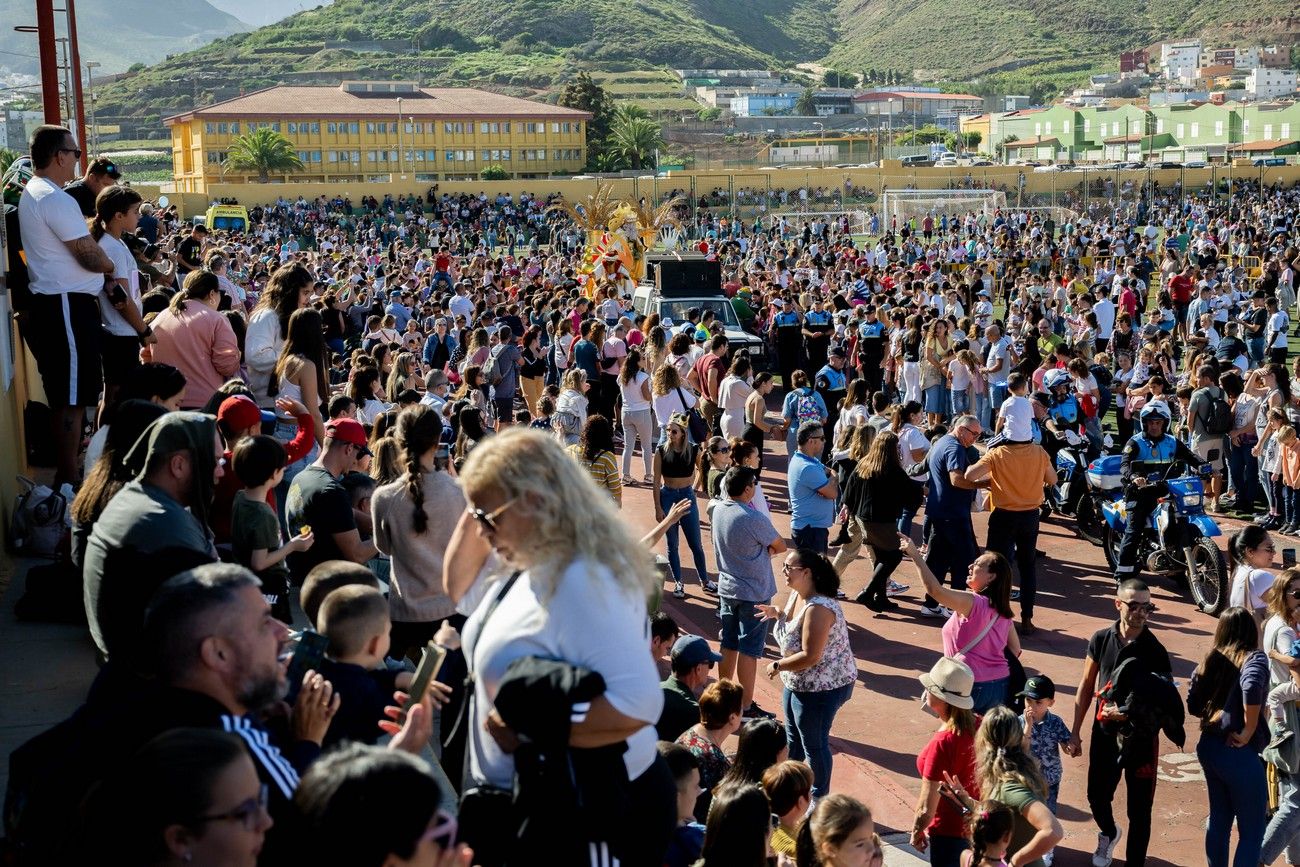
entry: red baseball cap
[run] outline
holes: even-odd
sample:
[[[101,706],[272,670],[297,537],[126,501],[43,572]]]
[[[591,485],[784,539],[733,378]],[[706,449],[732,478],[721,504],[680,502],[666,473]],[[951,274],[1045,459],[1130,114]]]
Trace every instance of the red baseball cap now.
[[[262,411],[252,399],[245,395],[237,395],[226,398],[220,405],[217,416],[218,420],[226,423],[228,427],[234,430],[242,431],[254,425],[260,425],[263,420]]]
[[[362,455],[369,455],[368,441],[363,426],[355,420],[343,418],[330,421],[326,425],[326,437],[336,439],[354,445]]]

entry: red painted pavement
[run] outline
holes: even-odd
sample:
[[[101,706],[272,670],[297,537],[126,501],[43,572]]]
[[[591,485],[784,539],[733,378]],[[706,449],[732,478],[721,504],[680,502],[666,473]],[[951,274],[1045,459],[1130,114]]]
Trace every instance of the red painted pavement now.
[[[941,655],[940,620],[920,617],[920,581],[908,560],[896,571],[895,579],[911,585],[898,612],[877,616],[854,602],[843,603],[860,674],[857,690],[836,718],[831,739],[835,757],[832,790],[853,794],[871,806],[878,822],[892,830],[910,829],[917,790],[916,758],[936,724],[920,710],[918,677]],[[1055,712],[1071,725],[1078,682],[1089,636],[1114,619],[1113,584],[1102,550],[1079,538],[1068,520],[1055,517],[1042,525],[1039,548],[1048,556],[1040,560],[1035,635],[1022,639],[1027,672],[1048,674],[1058,686]],[[1148,865],[1187,865],[1204,863],[1203,824],[1209,809],[1195,753],[1196,723],[1189,720],[1187,744],[1180,750],[1164,738]],[[1151,627],[1173,657],[1174,673],[1184,694],[1189,676],[1211,641],[1215,620],[1196,609],[1183,589],[1164,578],[1149,579],[1158,610],[1151,618]],[[1065,757],[1058,813],[1067,833],[1054,862],[1061,867],[1090,864],[1097,837],[1085,796],[1089,725],[1084,726],[1084,758]],[[665,607],[685,629],[717,642],[716,599],[703,593],[690,568],[690,555],[682,542],[687,599],[676,600],[666,591]],[[768,442],[763,487],[779,530],[789,536],[783,444]],[[646,531],[654,525],[654,510],[648,486],[624,487],[624,512],[631,524]],[[868,581],[869,561],[861,556],[845,573],[844,587],[850,598]],[[757,700],[766,708],[780,713],[780,683],[767,681],[760,666]],[[1116,795],[1115,813],[1121,829],[1127,825],[1123,784]],[[978,542],[986,541],[987,513],[974,515]],[[704,543],[711,570],[714,565],[711,537],[705,525]],[[778,560],[774,561],[781,600],[785,596]],[[1279,551],[1300,544],[1278,536]],[[1126,842],[1120,839],[1115,863],[1122,863]]]

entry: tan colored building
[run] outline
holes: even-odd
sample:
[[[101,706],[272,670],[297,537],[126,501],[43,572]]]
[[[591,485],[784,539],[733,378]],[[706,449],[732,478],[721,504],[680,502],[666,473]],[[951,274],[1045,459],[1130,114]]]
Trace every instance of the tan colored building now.
[[[586,163],[586,126],[590,113],[470,88],[423,88],[412,82],[353,82],[335,86],[276,86],[165,119],[171,131],[175,189],[179,192],[205,192],[209,184],[257,181],[257,176],[225,170],[223,163],[231,143],[242,134],[266,125],[289,138],[304,166],[300,171],[272,176],[272,182],[385,182],[399,179],[425,181],[477,179],[482,168],[499,164],[511,178],[529,178],[581,172]]]

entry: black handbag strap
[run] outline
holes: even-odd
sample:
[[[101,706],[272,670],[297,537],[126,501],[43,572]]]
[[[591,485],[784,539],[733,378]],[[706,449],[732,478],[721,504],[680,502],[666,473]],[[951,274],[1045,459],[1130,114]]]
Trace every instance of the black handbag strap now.
[[[468,672],[464,684],[466,695],[460,705],[460,709],[455,722],[443,742],[444,747],[448,746],[457,733],[468,712],[468,708],[474,699],[475,689],[475,681],[472,663],[472,648],[466,648],[465,656]],[[521,570],[515,570],[502,584],[500,589],[488,604],[483,617],[479,625],[478,635],[481,636],[488,622],[504,598],[510,591],[521,574]]]

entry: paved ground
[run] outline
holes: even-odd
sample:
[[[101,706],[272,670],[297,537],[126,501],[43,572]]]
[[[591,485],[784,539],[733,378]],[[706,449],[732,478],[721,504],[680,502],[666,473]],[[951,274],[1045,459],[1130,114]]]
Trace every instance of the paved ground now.
[[[859,663],[859,689],[837,717],[831,741],[836,754],[832,789],[856,795],[871,806],[883,832],[909,829],[917,792],[916,756],[934,729],[934,721],[920,711],[918,675],[929,668],[941,653],[940,621],[919,617],[920,583],[913,566],[904,563],[895,578],[912,585],[898,613],[876,616],[862,607],[846,602],[852,646]],[[1114,619],[1113,586],[1102,550],[1079,538],[1065,519],[1055,518],[1043,525],[1040,547],[1048,556],[1040,561],[1037,633],[1024,641],[1023,662],[1028,672],[1048,674],[1059,687],[1055,711],[1071,724],[1077,686],[1089,635]],[[1208,811],[1201,770],[1194,755],[1196,729],[1188,725],[1189,742],[1181,749],[1164,740],[1148,864],[1183,865],[1203,862],[1203,822]],[[1183,687],[1210,643],[1215,621],[1192,606],[1185,591],[1166,579],[1153,579],[1153,597],[1159,609],[1151,618],[1152,627],[1173,657],[1176,678]],[[1067,833],[1055,863],[1061,867],[1088,864],[1097,839],[1085,798],[1087,731],[1085,726],[1085,758],[1065,758],[1059,815]],[[689,628],[713,640],[717,633],[713,601],[688,578],[688,600],[667,599],[667,608]],[[647,487],[624,489],[624,512],[637,527],[653,525],[653,508]],[[869,561],[861,558],[846,571],[845,586],[850,597],[867,582]],[[767,471],[763,489],[775,507],[786,500],[784,474]],[[779,687],[759,676],[758,701],[771,710],[779,707]],[[987,515],[975,515],[977,539],[985,541]],[[1125,805],[1122,787],[1114,811],[1124,827]],[[788,533],[788,515],[776,514],[778,528]],[[713,558],[706,528],[705,546],[712,569]],[[769,451],[783,452],[783,445],[769,443]],[[1117,850],[1117,863],[1125,853],[1122,839]],[[1293,545],[1280,536],[1279,549]]]
[[[939,622],[917,616],[919,579],[907,563],[896,573],[899,580],[913,584],[899,613],[876,617],[860,606],[846,604],[854,650],[859,662],[859,689],[837,718],[832,740],[836,755],[833,788],[859,797],[871,806],[890,843],[889,865],[924,863],[906,848],[904,830],[909,828],[916,794],[915,757],[933,729],[933,720],[920,711],[917,675],[928,669],[940,653]],[[20,569],[0,604],[0,752],[6,755],[25,739],[68,714],[78,703],[95,672],[90,646],[83,630],[71,627],[16,623],[12,609],[25,583]],[[1069,722],[1087,636],[1112,619],[1111,583],[1101,550],[1078,538],[1069,525],[1055,519],[1044,526],[1041,546],[1049,555],[1041,562],[1038,634],[1024,641],[1026,669],[1049,674],[1058,684],[1057,712]],[[1207,812],[1205,791],[1194,753],[1195,732],[1189,731],[1191,740],[1182,751],[1164,742],[1150,862],[1159,866],[1202,863],[1202,823]],[[1157,579],[1152,590],[1160,610],[1151,618],[1153,628],[1174,657],[1176,677],[1184,684],[1209,643],[1215,621],[1194,609],[1181,589]],[[1085,760],[1066,759],[1059,815],[1068,833],[1055,862],[1062,867],[1087,864],[1096,840],[1084,797]],[[686,628],[715,639],[714,601],[691,582],[687,601],[667,600],[668,608]],[[654,523],[649,489],[638,486],[625,490],[624,512],[634,526],[647,529]],[[768,498],[778,509],[785,504],[784,476],[771,467],[764,482]],[[867,561],[861,559],[849,568],[845,583],[850,596],[867,581]],[[767,708],[779,708],[779,688],[760,677],[759,700]],[[976,515],[977,537],[984,540],[986,516]],[[777,513],[778,527],[788,531],[788,517]],[[705,545],[712,569],[711,542],[705,529]],[[1123,795],[1115,808],[1123,827]],[[7,763],[0,765],[0,786],[7,777]]]

